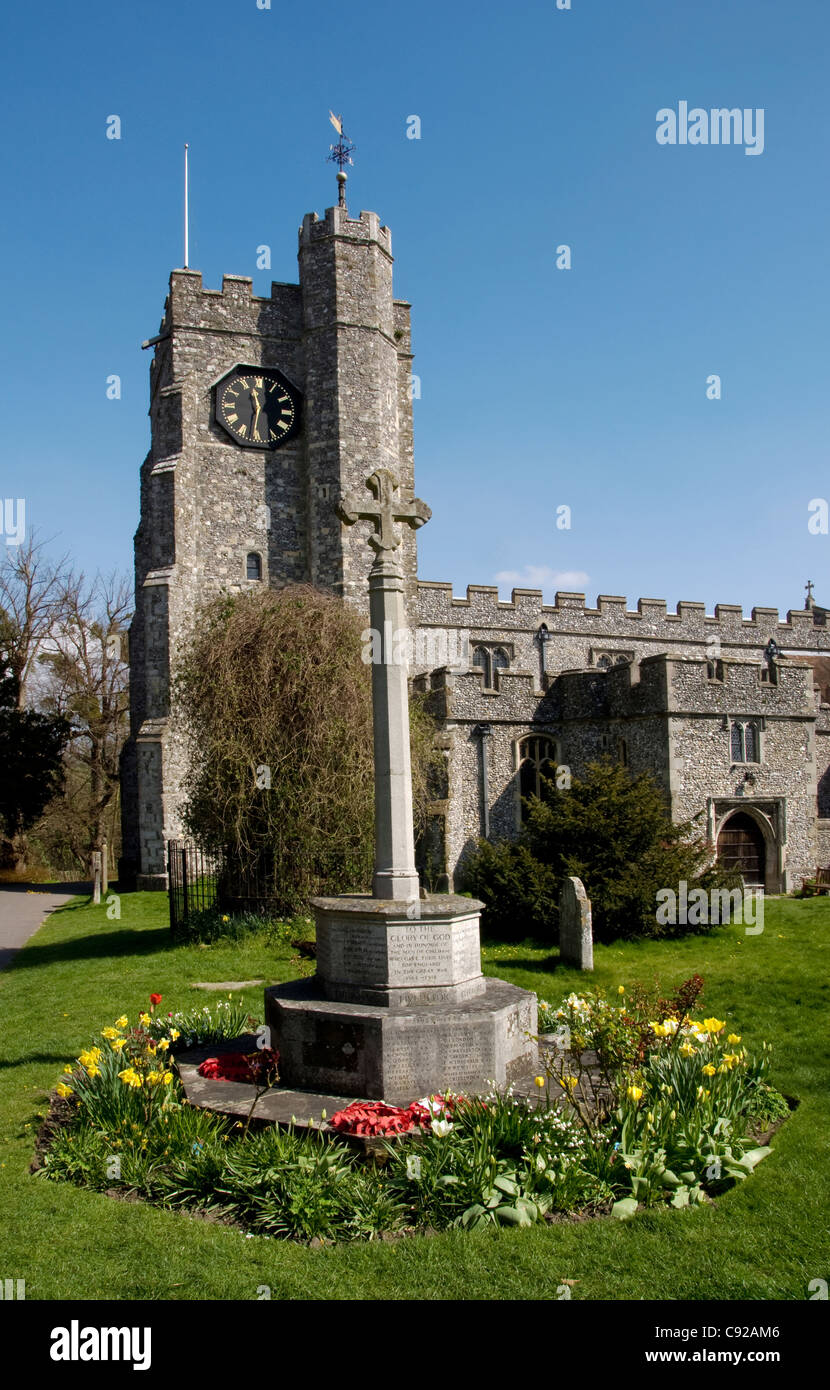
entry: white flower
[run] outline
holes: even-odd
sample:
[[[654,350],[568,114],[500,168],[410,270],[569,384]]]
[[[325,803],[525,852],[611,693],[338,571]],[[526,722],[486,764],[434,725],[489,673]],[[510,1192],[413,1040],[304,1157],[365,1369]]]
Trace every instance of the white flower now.
[[[432,1133],[440,1137],[446,1137],[453,1128],[453,1122],[446,1120],[435,1119],[432,1123]]]

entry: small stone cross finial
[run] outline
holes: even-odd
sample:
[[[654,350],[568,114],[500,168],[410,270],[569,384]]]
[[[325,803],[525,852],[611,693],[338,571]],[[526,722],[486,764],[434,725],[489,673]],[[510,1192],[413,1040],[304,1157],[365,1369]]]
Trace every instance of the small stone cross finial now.
[[[401,538],[398,523],[404,523],[415,529],[426,523],[431,518],[431,509],[417,497],[408,502],[395,497],[399,487],[397,479],[391,471],[382,467],[373,472],[366,480],[366,486],[373,494],[376,500],[374,504],[355,495],[345,498],[337,508],[337,512],[343,522],[350,525],[363,518],[373,523],[375,531],[368,539],[371,546],[378,552],[395,550],[400,544]]]
[[[813,581],[809,580],[805,586],[807,593],[807,600],[806,607],[810,609],[813,605],[813,597],[812,593],[814,586]]]

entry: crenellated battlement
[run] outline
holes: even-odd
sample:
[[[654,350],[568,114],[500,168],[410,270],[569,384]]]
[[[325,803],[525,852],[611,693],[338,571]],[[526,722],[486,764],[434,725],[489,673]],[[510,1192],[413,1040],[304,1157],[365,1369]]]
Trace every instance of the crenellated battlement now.
[[[259,336],[299,336],[302,319],[301,289],[298,284],[272,281],[270,297],[253,295],[253,279],[249,276],[223,274],[221,290],[204,288],[200,271],[176,270],[171,273],[169,293],[165,305],[165,314],[160,327],[161,335],[174,330],[193,330],[203,332],[233,333],[238,336],[255,333]]]
[[[335,206],[327,208],[323,219],[319,218],[316,212],[306,214],[298,233],[300,253],[311,244],[333,237],[346,237],[356,241],[376,243],[391,258],[391,233],[388,227],[381,225],[378,214],[370,211],[361,211],[359,218],[350,217],[346,208]]]
[[[703,645],[718,637],[725,645],[763,646],[774,636],[779,646],[814,647],[830,650],[826,627],[817,624],[811,610],[790,610],[782,622],[777,608],[753,607],[750,618],[744,618],[742,606],[717,603],[713,615],[707,614],[704,603],[680,600],[675,612],[668,611],[666,600],[641,598],[634,610],[628,608],[625,596],[598,595],[596,607],[587,606],[585,593],[556,592],[554,604],[545,604],[542,591],[514,587],[509,601],[501,600],[496,586],[468,585],[465,598],[455,596],[449,583],[419,581],[418,592],[420,625],[463,626],[475,634],[488,629],[498,632],[536,632],[543,622],[551,634],[581,635],[594,639],[664,639],[669,643],[689,642]]]

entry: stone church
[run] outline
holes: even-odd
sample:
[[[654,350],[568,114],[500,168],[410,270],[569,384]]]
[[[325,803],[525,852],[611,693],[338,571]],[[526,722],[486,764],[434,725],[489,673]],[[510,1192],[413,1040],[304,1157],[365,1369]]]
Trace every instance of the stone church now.
[[[342,525],[334,507],[381,465],[393,471],[407,497],[414,489],[410,304],[394,297],[391,232],[369,211],[355,218],[342,206],[306,215],[299,233],[299,283],[272,283],[270,298],[254,297],[251,278],[225,274],[221,290],[206,289],[196,270],[174,270],[150,364],[151,446],[141,470],[141,512],[135,539],[135,615],[130,632],[131,730],[122,765],[123,876],[145,889],[166,887],[166,842],[179,837],[183,746],[169,706],[177,643],[201,603],[221,592],[307,581],[365,608],[370,549],[359,541],[368,524]],[[790,891],[830,857],[830,647],[826,612],[812,601],[782,621],[775,609],[717,605],[713,616],[699,603],[640,599],[633,611],[621,596],[600,596],[592,608],[581,593],[560,593],[546,606],[539,591],[516,589],[505,603],[493,586],[472,585],[458,598],[449,584],[418,579],[415,534],[405,527],[403,562],[414,682],[438,717],[444,765],[421,854],[428,888],[460,887],[465,856],[480,835],[495,839],[515,835],[521,823],[522,801],[553,769],[578,778],[589,762],[608,755],[638,772],[648,769],[663,788],[676,821],[695,816],[718,856],[771,893]]]

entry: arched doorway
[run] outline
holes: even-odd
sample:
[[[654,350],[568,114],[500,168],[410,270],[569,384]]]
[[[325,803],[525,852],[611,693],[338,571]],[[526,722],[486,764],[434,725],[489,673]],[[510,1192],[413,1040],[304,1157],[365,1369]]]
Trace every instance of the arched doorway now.
[[[717,859],[724,869],[736,871],[741,874],[747,886],[764,886],[766,873],[766,851],[763,834],[756,821],[745,812],[736,812],[726,821],[718,836]]]

